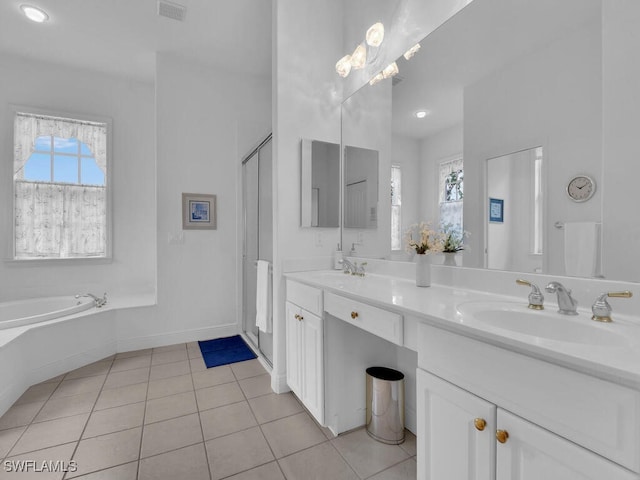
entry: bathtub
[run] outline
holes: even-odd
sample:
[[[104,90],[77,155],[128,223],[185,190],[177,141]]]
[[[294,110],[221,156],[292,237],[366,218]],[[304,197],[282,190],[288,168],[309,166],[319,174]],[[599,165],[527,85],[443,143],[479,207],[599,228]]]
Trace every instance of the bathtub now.
[[[61,296],[59,297],[48,297],[6,302],[0,303],[0,330],[37,323],[81,312],[95,307],[94,299],[85,297],[77,299],[73,296]]]

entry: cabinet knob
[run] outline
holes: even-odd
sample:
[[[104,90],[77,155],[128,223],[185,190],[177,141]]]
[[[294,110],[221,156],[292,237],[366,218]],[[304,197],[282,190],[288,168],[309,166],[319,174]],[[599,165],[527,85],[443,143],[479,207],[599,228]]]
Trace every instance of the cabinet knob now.
[[[299,321],[303,320],[303,317],[301,315],[297,314],[295,314],[294,317],[296,319]]]
[[[479,431],[483,431],[484,430],[486,426],[486,422],[484,419],[480,418],[476,418],[474,421],[475,428]]]
[[[358,318],[358,313],[354,311],[352,311],[351,314],[351,318],[354,319]]]
[[[505,430],[497,430],[496,433],[496,439],[501,443],[506,443],[509,437],[509,435],[507,431]]]

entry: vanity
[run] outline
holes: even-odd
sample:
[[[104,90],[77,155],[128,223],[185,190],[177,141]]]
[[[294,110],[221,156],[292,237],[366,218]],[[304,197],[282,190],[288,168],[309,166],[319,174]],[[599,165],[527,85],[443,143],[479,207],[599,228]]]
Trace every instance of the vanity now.
[[[591,321],[589,308],[580,310],[578,316],[561,315],[549,297],[544,311],[528,310],[526,292],[515,284],[516,274],[434,266],[434,284],[429,288],[417,288],[413,279],[368,273],[363,279],[335,271],[286,273],[287,303],[287,377],[289,385],[320,424],[324,424],[337,434],[364,425],[364,367],[382,362],[407,374],[407,427],[417,435],[418,479],[450,479],[465,478],[506,480],[531,478],[566,479],[640,479],[640,323],[620,313],[610,325]],[[493,292],[474,289],[472,283],[455,281],[466,273],[494,284]],[[559,279],[568,283],[578,279]]]

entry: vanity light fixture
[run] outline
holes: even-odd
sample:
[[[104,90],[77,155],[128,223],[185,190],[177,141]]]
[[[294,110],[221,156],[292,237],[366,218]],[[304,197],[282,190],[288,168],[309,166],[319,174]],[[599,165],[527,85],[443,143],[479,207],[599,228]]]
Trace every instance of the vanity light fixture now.
[[[366,42],[369,46],[374,47],[378,47],[382,44],[384,37],[384,27],[381,22],[377,22],[368,29],[366,33]]]
[[[396,75],[399,71],[398,67],[395,61],[385,68],[382,72],[383,78],[390,78]]]
[[[351,55],[346,55],[337,62],[335,67],[337,72],[340,76],[344,78],[348,76],[352,68],[351,61]]]
[[[428,110],[419,110],[414,113],[414,114],[416,118],[421,119],[425,118],[431,112]]]
[[[405,52],[403,55],[406,60],[409,60],[419,51],[421,47],[419,43],[418,43]]]
[[[373,56],[369,59],[369,63],[373,63],[377,57],[378,51],[376,49],[382,44],[384,37],[384,27],[381,22],[377,22],[368,29],[365,36],[365,42],[360,43],[351,55],[346,55],[337,62],[335,67],[337,74],[344,78],[347,77],[352,69],[356,70],[364,68],[367,63],[368,57],[367,47],[371,47],[370,52]]]
[[[356,48],[351,56],[350,62],[353,69],[362,69],[365,65],[367,56],[365,47],[363,43],[360,43]]]
[[[385,77],[383,76],[382,72],[380,72],[372,78],[369,82],[369,83],[371,86],[375,85],[381,81],[384,80]]]
[[[37,23],[44,23],[49,19],[49,15],[43,10],[37,7],[30,5],[24,4],[20,6],[20,8],[26,17],[30,20]]]

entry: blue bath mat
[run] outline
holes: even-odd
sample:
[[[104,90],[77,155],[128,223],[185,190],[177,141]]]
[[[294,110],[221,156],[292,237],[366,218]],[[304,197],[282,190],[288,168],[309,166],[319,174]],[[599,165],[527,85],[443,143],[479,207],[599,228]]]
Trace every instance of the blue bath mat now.
[[[206,367],[209,368],[249,360],[258,357],[247,345],[240,335],[233,336],[198,342]]]

